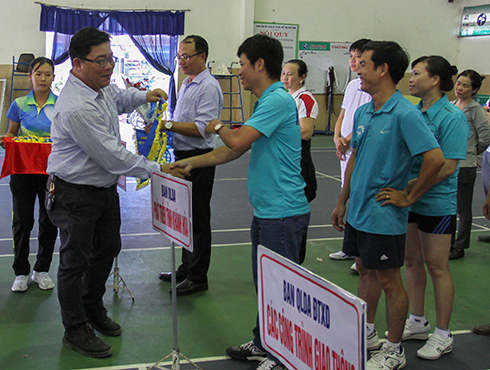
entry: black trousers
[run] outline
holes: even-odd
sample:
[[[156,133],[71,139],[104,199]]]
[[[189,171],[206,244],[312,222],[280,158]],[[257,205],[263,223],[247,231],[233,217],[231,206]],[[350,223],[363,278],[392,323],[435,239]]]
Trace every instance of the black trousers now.
[[[14,252],[14,256],[13,269],[16,276],[21,275],[29,275],[31,268],[28,258],[30,250],[29,240],[34,224],[34,210],[37,197],[39,201],[39,211],[38,250],[36,262],[33,269],[38,272],[48,272],[51,264],[55,244],[57,236],[57,228],[53,225],[46,212],[44,204],[44,195],[48,176],[39,174],[17,174],[10,177],[10,188],[12,196],[12,204],[13,208],[12,221],[12,229]]]
[[[315,200],[317,188],[316,173],[311,154],[311,140],[302,140],[301,166],[301,174],[306,183],[305,189],[305,195],[310,203],[314,198]],[[305,261],[307,242],[307,231],[302,239],[301,246],[299,264],[301,264]]]
[[[198,283],[203,283],[207,282],[207,274],[211,259],[211,214],[210,203],[212,194],[215,172],[215,166],[203,168],[193,169],[188,179],[192,184],[192,206],[193,240],[194,250],[192,253],[184,249],[182,251],[181,265],[178,269],[179,273],[186,274],[188,280]],[[189,151],[174,151],[177,160],[183,159],[202,154],[212,151],[212,149],[198,149]]]
[[[120,213],[119,196],[115,185],[108,188],[100,188],[82,185],[70,184],[55,178],[55,201],[53,209],[48,212],[52,221],[60,230],[60,261],[58,273],[58,295],[61,307],[62,320],[66,330],[73,330],[87,322],[86,311],[103,305],[102,299],[106,289],[105,285],[112,268],[114,259],[120,251],[121,247],[120,229],[121,221]],[[48,184],[52,181],[50,177]]]
[[[457,225],[457,237],[453,245],[459,249],[468,249],[470,245],[471,230],[472,222],[472,204],[475,180],[476,180],[477,171],[476,167],[464,167],[459,169],[458,180],[457,203],[458,224]]]

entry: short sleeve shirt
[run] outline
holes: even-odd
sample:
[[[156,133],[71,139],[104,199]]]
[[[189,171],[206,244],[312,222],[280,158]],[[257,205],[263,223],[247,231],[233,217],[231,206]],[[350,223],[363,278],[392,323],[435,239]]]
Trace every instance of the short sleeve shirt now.
[[[297,106],[298,112],[298,118],[311,118],[316,119],[318,115],[319,110],[317,101],[311,93],[306,88],[302,87],[293,93],[292,96],[295,100]]]
[[[48,99],[45,104],[41,108],[36,101],[32,90],[28,95],[15,99],[7,113],[7,118],[20,124],[19,136],[39,136],[43,137],[50,136],[52,115],[57,96],[50,92]]]
[[[356,111],[351,146],[356,149],[355,165],[351,179],[349,207],[347,221],[356,229],[365,232],[386,235],[401,235],[407,233],[408,209],[397,207],[393,205],[381,206],[381,202],[376,202],[376,196],[381,188],[388,187],[401,190],[406,187],[413,162],[413,157],[439,146],[434,136],[426,124],[420,111],[398,91],[377,111],[374,111],[374,105],[372,101],[362,106]]]
[[[356,78],[349,83],[346,88],[341,108],[345,110],[344,116],[341,127],[341,134],[344,138],[351,134],[353,129],[354,121],[354,115],[357,109],[362,105],[368,103],[371,99],[371,95],[361,89],[361,82],[360,78]]]
[[[308,213],[310,209],[304,191],[305,183],[300,173],[301,145],[301,135],[296,106],[293,98],[284,89],[283,82],[276,82],[266,89],[254,106],[254,112],[245,125],[253,127],[264,135],[252,144],[247,186],[251,203],[256,217],[270,219],[296,216]]]
[[[466,158],[466,152],[469,133],[469,127],[464,114],[459,108],[450,103],[446,95],[445,95],[422,114],[427,125],[437,140],[446,159],[456,159],[461,160]],[[457,214],[457,194],[459,165],[458,169],[451,175],[439,183],[433,186],[411,207],[411,211],[417,213],[428,216],[444,216]],[[410,175],[410,179],[416,178],[419,174],[423,159],[418,156],[414,158],[414,163]],[[416,106],[421,112],[422,106],[422,101]]]

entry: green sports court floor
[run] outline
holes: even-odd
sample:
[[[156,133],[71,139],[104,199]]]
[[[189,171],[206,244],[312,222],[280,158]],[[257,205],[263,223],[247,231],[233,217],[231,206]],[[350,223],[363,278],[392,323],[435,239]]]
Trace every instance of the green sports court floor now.
[[[10,225],[11,204],[7,178],[0,181],[0,370],[49,369],[143,369],[170,354],[173,347],[170,284],[158,281],[158,273],[171,267],[170,243],[151,228],[149,188],[134,192],[135,183],[130,183],[127,192],[121,192],[123,250],[119,257],[120,272],[135,299],[134,303],[127,291],[120,290],[116,295],[110,288],[106,293],[105,302],[111,316],[124,327],[122,337],[102,337],[114,350],[113,356],[106,359],[93,359],[82,356],[62,346],[61,341],[63,334],[56,287],[53,291],[40,291],[36,285],[31,285],[26,293],[14,293],[10,291],[14,276],[11,268],[12,256]],[[212,204],[213,254],[209,277],[210,291],[178,298],[178,318],[179,346],[182,354],[195,361],[204,370],[209,369],[252,370],[255,364],[230,362],[225,355],[226,347],[243,343],[251,339],[251,329],[255,323],[257,304],[251,276],[251,258],[249,228],[252,212],[245,185],[249,155],[245,155],[237,161],[218,167]],[[473,240],[465,258],[450,262],[456,289],[451,329],[456,334],[453,352],[437,361],[424,361],[416,358],[415,352],[421,346],[420,342],[410,341],[405,344],[407,355],[407,369],[490,369],[490,337],[483,337],[468,333],[472,326],[490,322],[490,273],[490,244],[480,243],[475,238],[490,232],[490,223],[481,216],[482,193],[480,176],[475,187]],[[351,261],[332,261],[327,256],[341,248],[342,236],[330,226],[330,214],[335,205],[340,188],[338,164],[330,136],[317,135],[313,139],[313,156],[316,167],[319,187],[317,199],[313,200],[307,257],[303,266],[356,294],[358,277],[350,273]],[[426,315],[431,323],[436,321],[431,285],[427,290]],[[381,301],[376,321],[377,331],[382,335],[386,329],[384,305]],[[59,258],[55,254],[51,274],[55,278]],[[32,252],[36,250],[37,241],[32,239]],[[4,153],[0,150],[0,161]],[[182,364],[183,369],[191,368]]]

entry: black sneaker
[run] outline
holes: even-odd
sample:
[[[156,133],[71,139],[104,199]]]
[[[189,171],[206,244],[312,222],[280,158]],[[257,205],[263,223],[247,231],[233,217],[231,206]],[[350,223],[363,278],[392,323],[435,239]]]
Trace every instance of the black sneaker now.
[[[121,335],[122,331],[121,326],[112,320],[107,314],[107,310],[103,307],[99,307],[92,309],[86,309],[86,313],[88,320],[88,322],[92,328],[107,336],[117,336]]]
[[[105,343],[95,335],[93,330],[86,323],[84,325],[74,330],[66,330],[63,339],[63,345],[78,352],[83,355],[95,358],[103,358],[111,356],[112,350],[110,346]]]
[[[455,247],[451,247],[449,257],[449,259],[456,259],[464,257],[465,254],[464,249],[457,248]]]
[[[254,344],[252,340],[250,342],[243,344],[238,347],[233,346],[226,349],[226,352],[228,356],[235,360],[246,361],[260,361],[264,360],[267,356],[267,352],[261,349]]]
[[[485,235],[483,236],[478,236],[477,240],[481,242],[483,242],[490,243],[490,235]]]

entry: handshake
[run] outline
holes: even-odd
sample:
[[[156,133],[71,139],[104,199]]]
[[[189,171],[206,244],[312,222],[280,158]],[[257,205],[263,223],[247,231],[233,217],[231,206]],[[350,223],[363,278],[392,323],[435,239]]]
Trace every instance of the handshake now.
[[[192,166],[186,161],[188,160],[181,160],[174,163],[166,163],[161,165],[161,171],[171,175],[178,178],[185,179],[185,178],[190,176],[190,172],[192,168]]]

